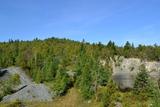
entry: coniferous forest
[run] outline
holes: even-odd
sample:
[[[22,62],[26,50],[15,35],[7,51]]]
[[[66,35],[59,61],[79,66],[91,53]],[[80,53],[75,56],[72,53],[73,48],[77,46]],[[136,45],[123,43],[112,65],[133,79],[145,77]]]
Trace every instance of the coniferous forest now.
[[[0,107],[160,107],[160,0],[0,0]]]
[[[41,40],[37,38],[32,41],[10,40],[7,42],[0,42],[0,67],[5,68],[12,66],[16,66],[20,67],[24,69],[26,74],[36,83],[42,83],[47,85],[54,93],[55,98],[67,95],[68,91],[74,88],[78,90],[78,92],[84,101],[92,101],[100,103],[100,106],[105,107],[114,107],[114,102],[122,102],[125,107],[130,107],[130,103],[134,101],[138,104],[144,102],[141,106],[140,104],[139,107],[147,107],[148,101],[150,102],[154,101],[153,107],[157,107],[160,95],[158,97],[159,92],[159,88],[153,88],[154,86],[150,84],[150,81],[144,67],[143,66],[141,72],[137,76],[134,89],[128,92],[124,92],[118,89],[118,87],[112,79],[111,77],[112,73],[112,67],[110,63],[110,58],[114,58],[116,56],[123,56],[126,58],[138,58],[142,60],[153,61],[160,61],[160,46],[157,45],[149,46],[142,45],[134,46],[134,44],[128,42],[123,46],[117,46],[114,42],[110,41],[106,44],[98,43],[89,43],[84,40],[80,42],[67,39],[60,39],[52,37],[44,40]],[[139,106],[134,103],[134,107]],[[103,65],[102,62],[106,62]]]

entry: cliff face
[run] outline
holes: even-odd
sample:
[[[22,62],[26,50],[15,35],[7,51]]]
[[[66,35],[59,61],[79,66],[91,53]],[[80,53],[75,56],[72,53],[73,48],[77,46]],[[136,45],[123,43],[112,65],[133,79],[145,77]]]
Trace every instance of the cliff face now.
[[[139,59],[135,58],[130,58],[118,57],[116,56],[114,60],[112,59],[111,59],[113,71],[113,75],[112,76],[114,81],[118,84],[119,88],[123,90],[126,89],[132,89],[134,84],[134,81],[138,72],[140,72],[140,70],[139,70],[141,65],[144,65],[146,69],[146,70],[150,76],[150,77],[156,81],[158,81],[160,78],[160,62],[152,61],[154,62],[143,61]]]

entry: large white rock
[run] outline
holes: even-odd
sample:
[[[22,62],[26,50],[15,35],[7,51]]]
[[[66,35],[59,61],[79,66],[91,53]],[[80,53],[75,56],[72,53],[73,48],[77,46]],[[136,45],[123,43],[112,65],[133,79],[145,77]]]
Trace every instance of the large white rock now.
[[[113,60],[111,60],[112,66],[113,68],[113,72],[112,76],[114,81],[118,84],[119,88],[123,90],[128,89],[132,89],[134,84],[135,79],[138,72],[140,72],[140,70],[139,69],[142,64],[145,65],[146,69],[146,70],[152,79],[156,81],[160,80],[160,62],[152,61],[154,62],[142,61],[140,59],[136,58],[129,58],[119,57],[115,57],[115,59]]]

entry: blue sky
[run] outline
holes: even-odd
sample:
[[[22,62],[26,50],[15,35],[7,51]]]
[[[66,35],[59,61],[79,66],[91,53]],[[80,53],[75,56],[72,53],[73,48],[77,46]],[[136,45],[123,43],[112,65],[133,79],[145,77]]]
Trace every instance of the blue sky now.
[[[9,39],[31,40],[37,37],[42,39],[54,36],[55,37],[63,38],[67,38],[75,40],[82,40],[83,38],[87,41],[92,42],[99,42],[106,43],[110,40],[115,41],[119,46],[128,41],[132,42],[136,44],[153,44],[155,43],[160,44],[160,0],[0,0],[0,41],[5,41]]]

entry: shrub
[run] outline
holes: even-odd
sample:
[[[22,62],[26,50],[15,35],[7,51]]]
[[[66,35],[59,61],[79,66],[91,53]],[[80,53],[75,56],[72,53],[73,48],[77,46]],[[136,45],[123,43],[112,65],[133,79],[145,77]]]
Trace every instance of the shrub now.
[[[52,88],[55,95],[56,96],[61,96],[65,94],[69,87],[69,85],[70,83],[68,78],[67,77],[63,77],[60,79],[58,79],[54,81],[53,86]]]
[[[117,89],[118,89],[115,83],[111,80],[110,80],[107,86],[103,86],[98,89],[97,94],[97,101],[101,102],[103,107],[108,107],[111,103],[113,101],[119,101],[122,99],[118,96],[120,96],[119,93],[116,93]]]
[[[6,95],[11,93],[12,92],[12,88],[16,86],[14,85],[18,85],[20,82],[20,78],[18,74],[15,74],[11,76],[11,78],[5,81],[0,81],[0,100],[2,100],[2,98]]]
[[[0,84],[0,99],[1,101],[3,97],[8,94],[11,93],[12,87],[9,81],[1,81]]]
[[[9,104],[5,107],[24,107],[24,105],[22,104],[23,103],[18,100],[16,100],[10,104]]]
[[[10,80],[12,84],[13,83],[15,85],[21,84],[20,83],[20,76],[18,74],[14,74],[11,78]]]
[[[153,94],[153,89],[151,88],[151,84],[152,84],[148,74],[147,73],[145,68],[143,64],[140,68],[140,71],[137,75],[134,85],[134,89],[133,90],[134,94],[140,96],[138,97],[144,99],[142,100],[147,100],[149,96],[150,98]]]
[[[158,86],[159,85],[155,85],[155,86],[151,88],[155,89],[153,91],[152,103],[152,107],[160,107],[160,90]]]
[[[57,71],[57,73],[55,79],[53,82],[53,86],[52,89],[56,97],[57,96],[61,96],[65,94],[66,92],[70,87],[71,82],[68,76],[65,71],[67,71],[65,69],[61,68]]]
[[[91,99],[94,93],[94,86],[92,84],[92,80],[91,71],[89,67],[89,64],[87,64],[83,67],[85,68],[82,68],[82,74],[79,79],[78,81],[80,81],[78,83],[80,84],[78,84],[82,95],[84,99]]]

